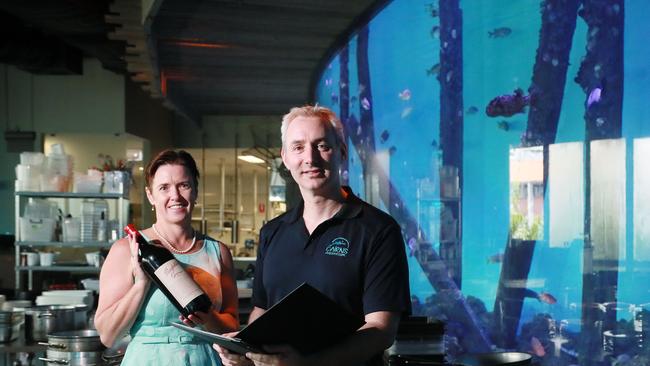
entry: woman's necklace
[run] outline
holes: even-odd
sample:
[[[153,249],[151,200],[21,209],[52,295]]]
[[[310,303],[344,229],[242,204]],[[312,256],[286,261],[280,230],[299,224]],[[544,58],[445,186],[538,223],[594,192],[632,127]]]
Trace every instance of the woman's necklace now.
[[[193,237],[192,241],[190,245],[187,249],[181,250],[176,249],[172,243],[156,229],[155,224],[151,224],[154,231],[164,243],[168,246],[171,251],[177,254],[185,254],[192,250],[195,244],[196,240],[196,233],[193,229]]]

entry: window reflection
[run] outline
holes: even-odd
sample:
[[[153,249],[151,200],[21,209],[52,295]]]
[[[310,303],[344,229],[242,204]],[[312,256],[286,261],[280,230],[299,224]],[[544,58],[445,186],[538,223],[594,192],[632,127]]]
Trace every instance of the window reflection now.
[[[626,179],[625,170],[625,142],[623,138],[614,140],[600,140],[591,142],[591,173],[590,178],[591,222],[590,229],[594,260],[612,260],[625,259],[625,230],[626,218],[625,183]]]
[[[510,183],[511,189],[510,200],[511,204],[510,211],[510,232],[513,238],[518,239],[534,240],[543,238],[543,212],[544,200],[543,177],[543,151],[541,146],[510,149]]]
[[[650,166],[650,138],[634,139],[633,146],[633,156],[634,176],[633,174],[634,190],[633,210],[634,230],[633,236],[634,248],[634,259],[638,261],[650,261],[650,189],[650,170],[646,167]]]
[[[553,248],[566,248],[575,240],[582,240],[584,233],[584,186],[583,143],[579,142],[556,144],[549,146],[549,246]]]

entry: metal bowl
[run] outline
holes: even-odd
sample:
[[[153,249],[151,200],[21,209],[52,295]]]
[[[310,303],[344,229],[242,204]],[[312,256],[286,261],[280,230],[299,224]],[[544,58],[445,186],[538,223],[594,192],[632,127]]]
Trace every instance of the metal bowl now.
[[[520,366],[531,365],[532,359],[532,355],[522,352],[494,352],[492,353],[470,354],[462,355],[453,361],[457,363],[466,366]]]

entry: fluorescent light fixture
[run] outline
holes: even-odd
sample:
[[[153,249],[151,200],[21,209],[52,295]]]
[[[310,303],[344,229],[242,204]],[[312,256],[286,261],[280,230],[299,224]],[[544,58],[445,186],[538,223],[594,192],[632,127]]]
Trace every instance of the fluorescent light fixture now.
[[[265,163],[265,160],[253,155],[240,155],[239,154],[238,159],[251,163],[257,164],[261,164]]]

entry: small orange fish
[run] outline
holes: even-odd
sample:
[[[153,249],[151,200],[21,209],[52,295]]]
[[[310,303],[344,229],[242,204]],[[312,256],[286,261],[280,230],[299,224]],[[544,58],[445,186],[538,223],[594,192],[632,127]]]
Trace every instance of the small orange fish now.
[[[557,303],[557,299],[552,295],[549,293],[545,292],[541,292],[538,296],[539,301],[549,304],[553,304]]]
[[[539,339],[533,336],[530,342],[531,348],[534,354],[539,357],[544,357],[546,353],[544,347]]]

